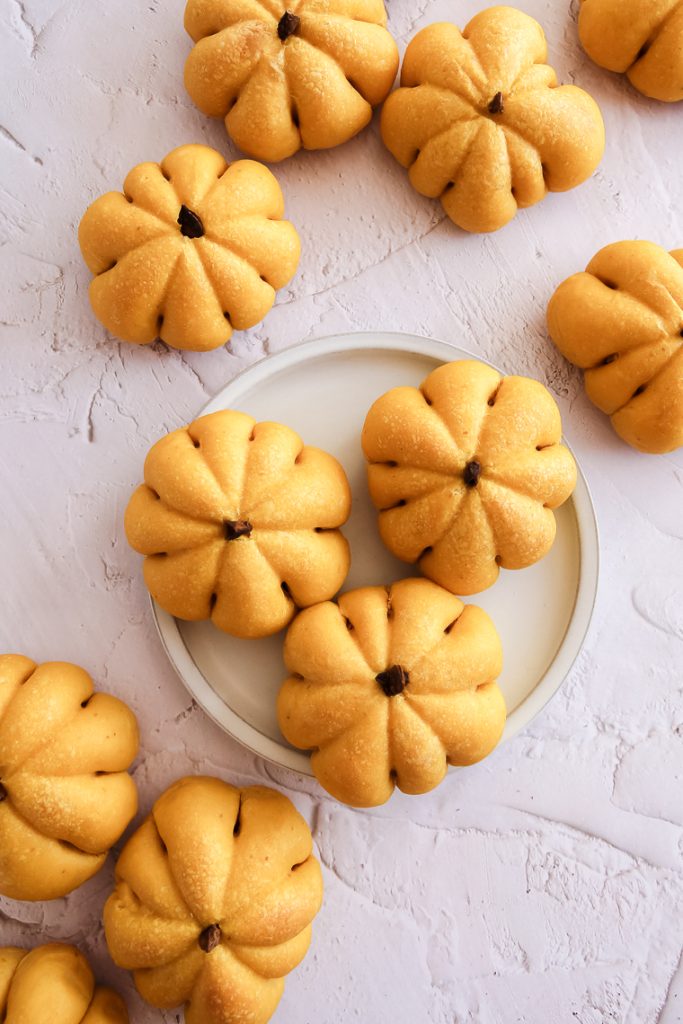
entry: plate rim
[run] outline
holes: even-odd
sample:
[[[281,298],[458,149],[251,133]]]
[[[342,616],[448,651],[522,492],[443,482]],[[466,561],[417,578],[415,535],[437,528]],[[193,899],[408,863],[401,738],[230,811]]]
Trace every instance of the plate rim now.
[[[588,483],[574,451],[563,432],[562,440],[574,457],[577,469],[577,484],[569,500],[573,503],[579,542],[579,570],[573,610],[559,648],[534,689],[508,716],[499,747],[515,736],[533,721],[560,689],[583,649],[592,621],[597,599],[600,574],[600,555],[599,532],[595,507]],[[247,722],[223,701],[196,664],[182,637],[177,620],[159,606],[150,595],[154,623],[166,655],[179,678],[192,697],[215,724],[252,753],[277,766],[313,778],[309,753],[285,746]],[[236,387],[248,376],[253,386],[283,369],[316,356],[334,355],[346,351],[386,349],[451,361],[454,351],[485,364],[504,376],[509,376],[492,362],[453,343],[408,332],[379,330],[335,333],[295,343],[278,352],[267,355],[246,367],[227,382],[199,411],[196,418],[225,407],[221,402],[225,392]]]

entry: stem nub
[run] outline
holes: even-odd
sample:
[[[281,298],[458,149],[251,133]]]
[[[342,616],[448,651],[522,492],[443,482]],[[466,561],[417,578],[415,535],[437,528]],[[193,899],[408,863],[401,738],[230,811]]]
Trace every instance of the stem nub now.
[[[180,225],[181,234],[190,238],[198,238],[203,236],[205,232],[203,224],[199,216],[183,204],[176,222]]]
[[[253,529],[252,524],[245,520],[234,520],[236,521],[224,520],[224,529],[225,539],[229,541],[235,540],[243,536],[249,537]]]
[[[300,17],[289,11],[285,11],[278,24],[277,29],[277,33],[280,40],[284,42],[289,37],[297,32],[300,24]]]
[[[464,482],[467,487],[475,487],[479,480],[481,472],[481,465],[477,460],[472,460],[466,464],[463,474],[463,478]]]
[[[216,923],[208,926],[201,932],[198,938],[198,944],[201,950],[208,954],[220,944],[222,933],[220,925]]]
[[[400,694],[409,683],[409,673],[399,665],[394,665],[382,672],[375,677],[387,697],[392,697]]]
[[[488,105],[488,111],[492,114],[500,114],[504,112],[504,104],[503,93],[499,91],[494,96],[490,103]]]

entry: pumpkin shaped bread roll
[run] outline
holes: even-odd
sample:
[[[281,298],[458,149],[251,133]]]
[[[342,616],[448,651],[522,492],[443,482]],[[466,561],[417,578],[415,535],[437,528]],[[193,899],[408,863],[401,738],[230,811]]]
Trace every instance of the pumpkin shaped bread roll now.
[[[288,283],[296,273],[300,252],[299,237],[293,225],[284,219],[284,198],[274,174],[258,162],[242,160],[229,165],[219,152],[202,145],[184,145],[172,151],[159,163],[140,163],[127,175],[122,192],[109,192],[97,199],[87,210],[79,225],[79,241],[84,261],[95,276],[88,292],[95,315],[112,334],[128,342],[147,345],[158,337],[174,348],[204,351],[226,344],[234,330],[243,330],[260,322],[274,304],[276,290]]]
[[[171,1009],[184,1003],[185,1024],[266,1024],[273,1014],[284,990],[284,978],[304,958],[311,940],[312,922],[322,903],[321,868],[313,855],[311,831],[289,800],[274,790],[255,786],[240,790],[217,779],[199,776],[178,780],[156,801],[151,814],[124,847],[116,867],[116,887],[104,907],[104,926],[108,947],[116,965],[131,970],[141,996],[156,1007]]]
[[[589,57],[599,65],[611,71],[625,73],[634,87],[646,96],[665,102],[683,101],[683,6],[679,0],[581,0],[578,25],[580,40]]]
[[[127,771],[138,751],[138,726],[134,715],[124,703],[106,693],[94,692],[92,679],[81,667],[63,662],[36,663],[20,655],[1,655],[0,660],[0,894],[19,900],[47,900],[64,896],[100,870],[111,846],[117,841],[137,811],[137,789]]]
[[[591,260],[585,272],[573,275],[559,286],[548,307],[548,328],[553,341],[568,360],[583,369],[586,392],[593,403],[611,418],[612,425],[621,438],[637,450],[649,453],[668,453],[683,445],[683,249],[670,253],[656,244],[644,241],[623,241],[605,247]]]
[[[576,482],[576,466],[570,451],[561,444],[561,417],[553,397],[539,381],[517,376],[504,377],[491,367],[472,359],[443,364],[432,372],[419,387],[397,387],[378,399],[367,414],[362,435],[371,499],[379,511],[379,533],[391,553],[407,563],[417,563],[424,574],[452,592],[466,596],[488,588],[497,580],[500,568],[519,570],[535,563],[551,549],[556,533],[554,510],[570,497]]]
[[[129,1018],[125,1005],[118,994],[106,987],[96,986],[92,971],[85,957],[73,946],[54,943],[37,947],[29,951],[15,947],[0,947],[0,1019],[7,1024],[128,1024]]]
[[[144,578],[151,595],[168,613],[185,620],[210,619],[219,629],[239,637],[264,637],[287,626],[297,609],[334,596],[346,577],[350,561],[348,544],[338,528],[347,520],[352,502],[348,482],[340,464],[329,454],[306,445],[292,429],[276,423],[260,423],[240,412],[225,410],[200,417],[187,427],[171,433],[155,444],[145,460],[144,483],[135,491],[126,511],[125,528],[130,545],[145,557]]]
[[[536,204],[550,192],[562,192],[578,186],[592,175],[602,158],[605,142],[604,127],[599,107],[587,93],[572,85],[558,85],[554,70],[546,64],[547,46],[542,27],[527,15],[511,7],[495,6],[478,13],[463,32],[451,23],[434,23],[419,31],[406,50],[401,73],[401,87],[389,96],[382,110],[381,127],[383,142],[394,156],[409,172],[410,183],[421,195],[440,199],[447,216],[457,225],[468,232],[493,232],[507,224],[519,210]]]
[[[423,579],[407,579],[386,587],[366,587],[343,594],[337,604],[328,602],[300,612],[288,631],[285,646],[285,662],[291,674],[282,687],[278,701],[278,722],[285,738],[296,747],[312,750],[311,766],[320,784],[337,799],[354,806],[376,806],[388,800],[396,785],[408,794],[426,793],[441,782],[449,765],[471,765],[489,754],[501,738],[506,718],[505,700],[496,682],[503,664],[500,640],[488,615],[478,607],[466,605],[436,584]]]
[[[393,84],[399,61],[396,44],[386,28],[387,17],[383,0],[291,0],[287,5],[271,0],[189,0],[185,14],[185,28],[195,43],[185,66],[185,85],[193,101],[206,115],[224,118],[226,130],[237,146],[249,155],[272,163],[293,155],[299,148],[326,149],[348,141],[369,123],[373,108],[384,100]]]

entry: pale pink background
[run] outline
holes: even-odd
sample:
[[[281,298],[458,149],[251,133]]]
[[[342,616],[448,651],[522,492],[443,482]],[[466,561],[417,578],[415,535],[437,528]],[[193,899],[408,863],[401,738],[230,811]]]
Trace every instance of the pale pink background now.
[[[312,824],[324,866],[326,897],[308,960],[290,979],[276,1019],[281,1024],[605,1024],[674,1024],[681,1019],[683,914],[682,681],[683,598],[681,564],[683,481],[681,456],[644,457],[624,447],[583,395],[580,376],[561,359],[545,336],[544,308],[555,285],[611,240],[642,236],[672,248],[683,245],[683,110],[647,102],[620,79],[594,67],[577,46],[575,1],[520,0],[519,6],[543,22],[560,76],[587,87],[604,108],[608,153],[594,180],[571,194],[551,197],[493,237],[467,237],[445,222],[439,206],[416,195],[379,140],[376,126],[335,152],[298,155],[276,170],[304,246],[300,272],[263,325],[235,338],[232,349],[194,355],[116,343],[94,321],[87,303],[88,274],[79,257],[75,230],[86,204],[105,189],[119,188],[127,169],[187,141],[206,141],[232,154],[220,123],[210,123],[190,104],[181,84],[187,47],[180,0],[4,0],[0,10],[1,185],[0,258],[1,580],[0,649],[81,662],[103,686],[130,701],[141,721],[144,746],[135,770],[144,814],[160,790],[181,773],[208,772],[241,782],[273,782],[291,795]],[[593,491],[601,527],[603,574],[597,613],[587,646],[560,694],[530,728],[479,768],[452,776],[431,797],[396,799],[378,813],[359,813],[336,804],[311,783],[269,767],[226,738],[192,703],[167,662],[156,636],[138,562],[123,538],[122,513],[148,447],[163,431],[186,422],[236,372],[269,352],[325,333],[382,327],[453,339],[511,371],[536,375],[552,389]],[[177,1020],[142,1006],[125,974],[110,963],[98,921],[112,878],[112,858],[99,876],[64,901],[32,906],[0,899],[0,940],[28,944],[47,939],[71,939],[89,952],[98,973],[125,992],[135,1024]],[[444,17],[465,23],[484,0],[389,0],[390,26],[403,48],[418,26]]]

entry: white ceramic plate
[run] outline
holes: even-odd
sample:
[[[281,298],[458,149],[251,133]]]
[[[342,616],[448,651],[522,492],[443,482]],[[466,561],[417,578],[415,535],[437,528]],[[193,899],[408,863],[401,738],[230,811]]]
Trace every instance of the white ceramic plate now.
[[[472,356],[454,345],[410,335],[390,333],[361,333],[333,336],[296,346],[255,364],[230,382],[201,412],[206,413],[231,407],[263,420],[279,421],[295,429],[305,442],[331,452],[345,467],[353,493],[352,515],[344,530],[351,544],[352,565],[345,589],[371,584],[383,585],[416,572],[391,556],[381,544],[367,487],[359,434],[371,403],[392,386],[407,384],[417,385],[441,362]],[[557,511],[557,536],[551,552],[533,567],[519,571],[503,571],[492,589],[467,599],[482,606],[491,615],[502,638],[505,666],[500,680],[509,712],[504,739],[513,736],[531,721],[561,685],[580,650],[589,625],[597,588],[599,558],[596,519],[586,481],[580,472],[573,498]],[[275,711],[277,691],[286,674],[282,656],[283,633],[264,640],[241,640],[222,633],[209,622],[190,623],[174,619],[155,604],[154,611],[161,638],[169,657],[190,693],[219,726],[255,753],[302,774],[311,775],[308,755],[289,746],[279,732]]]

